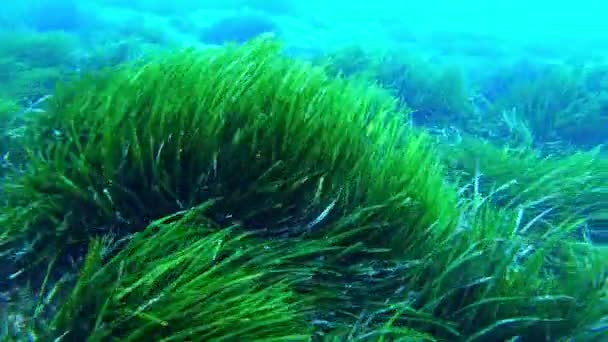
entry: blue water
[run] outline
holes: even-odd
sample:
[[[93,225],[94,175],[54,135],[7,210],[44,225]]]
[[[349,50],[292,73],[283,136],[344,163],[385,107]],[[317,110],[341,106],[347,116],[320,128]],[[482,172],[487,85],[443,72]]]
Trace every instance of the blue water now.
[[[371,80],[395,97],[397,104],[412,111],[403,123],[427,132],[440,143],[451,144],[468,135],[510,150],[523,149],[542,158],[557,156],[565,158],[579,152],[598,149],[598,167],[580,177],[584,179],[606,179],[595,188],[560,201],[540,204],[528,215],[532,217],[556,202],[565,207],[585,203],[590,205],[576,213],[581,220],[580,228],[573,232],[582,241],[602,245],[608,244],[608,178],[606,146],[608,138],[608,2],[587,0],[571,1],[512,1],[434,0],[419,1],[295,0],[5,0],[0,6],[0,179],[8,181],[27,167],[20,158],[25,154],[16,143],[28,116],[43,112],[57,85],[70,78],[88,72],[109,71],[125,62],[145,60],[149,56],[186,47],[209,49],[232,43],[241,44],[266,33],[281,42],[284,54],[324,66],[329,58],[344,58],[327,69],[333,76],[356,78],[373,69]],[[0,266],[0,293],[0,339],[10,332],[21,332],[21,340],[42,340],[30,331],[18,326],[25,315],[5,314],[12,292],[24,285],[12,281],[20,276],[20,256],[32,251],[0,250],[0,260],[12,260],[11,266]],[[72,260],[59,260],[65,264],[82,262],[83,251],[70,251]],[[482,178],[483,191],[486,196],[495,179]],[[591,331],[603,333],[606,329],[605,320],[592,327]],[[478,185],[486,170],[480,169],[472,180]],[[507,200],[499,197],[493,204],[506,206]],[[547,113],[563,113],[555,122]],[[4,204],[4,189],[0,188],[0,202]],[[526,176],[525,170],[514,176]]]

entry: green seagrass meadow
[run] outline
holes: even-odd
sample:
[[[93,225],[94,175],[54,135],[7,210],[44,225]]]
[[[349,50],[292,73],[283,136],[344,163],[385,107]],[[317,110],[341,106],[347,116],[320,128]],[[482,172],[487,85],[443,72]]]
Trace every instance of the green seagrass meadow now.
[[[607,331],[597,323],[608,314],[608,256],[605,247],[591,243],[579,233],[587,218],[605,219],[607,166],[598,149],[559,159],[542,158],[465,139],[441,146],[427,131],[406,123],[411,114],[393,94],[364,80],[340,76],[322,66],[283,56],[280,44],[264,36],[239,45],[158,53],[150,60],[126,63],[67,81],[55,90],[44,111],[28,117],[18,144],[21,167],[2,178],[2,210],[0,216],[0,277],[18,285],[29,300],[20,302],[20,323],[4,327],[13,340],[81,341],[602,341]],[[488,184],[475,173],[479,167],[496,182]],[[528,177],[516,184],[509,184],[513,174]],[[481,162],[468,151],[487,156]]]

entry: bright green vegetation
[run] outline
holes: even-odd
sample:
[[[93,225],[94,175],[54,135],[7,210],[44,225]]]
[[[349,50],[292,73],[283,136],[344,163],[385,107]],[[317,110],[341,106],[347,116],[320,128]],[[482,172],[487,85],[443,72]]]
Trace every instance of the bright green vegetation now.
[[[608,161],[599,148],[588,151],[578,151],[565,155],[554,155],[543,157],[530,148],[503,148],[478,139],[467,137],[455,144],[445,146],[445,157],[454,173],[467,183],[469,192],[473,191],[473,182],[477,183],[479,192],[492,195],[493,201],[504,207],[525,210],[527,214],[537,215],[542,212],[543,220],[553,217],[559,220],[572,215],[583,217],[604,217],[608,210]]]
[[[86,241],[90,233],[86,226],[95,226],[100,233],[117,230],[122,234],[140,230],[152,220],[210,199],[220,198],[210,215],[218,222],[236,222],[270,236],[297,235],[307,232],[326,232],[324,226],[356,210],[367,225],[378,220],[375,232],[364,232],[368,240],[377,235],[379,246],[391,245],[383,238],[383,229],[412,222],[426,226],[438,221],[437,234],[448,226],[450,220],[442,221],[441,212],[452,210],[455,199],[443,184],[442,171],[424,143],[425,136],[412,136],[391,117],[395,110],[392,99],[326,76],[322,70],[279,58],[277,47],[266,43],[246,50],[234,48],[200,53],[186,51],[147,64],[137,70],[127,67],[103,76],[86,77],[56,92],[46,111],[29,124],[25,142],[31,149],[30,170],[7,186],[8,200],[19,210],[13,211],[6,230],[11,238],[40,239],[45,241],[43,248],[54,251]],[[410,228],[392,232],[397,240],[411,239],[421,242],[431,237]],[[376,216],[379,211],[385,212],[381,219]]]
[[[312,255],[322,250],[322,245],[302,241],[293,252],[286,252],[286,242],[261,241],[248,234],[236,233],[231,229],[214,227],[200,216],[206,207],[202,206],[154,222],[145,230],[132,236],[128,245],[108,260],[104,260],[116,245],[114,241],[96,239],[91,242],[76,284],[61,306],[41,330],[46,341],[60,334],[69,340],[87,337],[91,341],[118,339],[125,341],[138,341],[149,339],[189,340],[194,336],[200,340],[239,339],[254,340],[306,340],[311,328],[304,320],[311,301],[304,296],[296,296],[290,287],[313,273],[314,267],[297,266],[296,262],[308,254]],[[40,306],[40,311],[51,309]]]
[[[9,330],[14,337],[35,334],[45,341],[60,337],[93,341],[191,340],[214,341],[234,339],[276,341],[307,340],[311,337],[328,340],[495,341],[520,337],[526,341],[600,338],[605,331],[591,328],[608,313],[606,273],[608,265],[605,250],[575,236],[585,219],[570,213],[572,202],[560,200],[551,203],[565,213],[548,224],[542,214],[520,215],[520,207],[546,195],[570,196],[577,191],[573,183],[557,184],[554,179],[536,186],[535,177],[512,190],[513,205],[498,206],[503,199],[477,186],[470,192],[446,176],[466,169],[471,158],[464,153],[449,169],[442,165],[447,158],[428,135],[404,124],[397,100],[373,86],[329,76],[325,69],[281,56],[279,45],[263,37],[243,45],[203,51],[189,50],[160,55],[145,63],[125,65],[103,73],[84,76],[57,89],[44,111],[30,120],[21,141],[27,153],[27,169],[5,179],[0,241],[3,266],[1,277],[30,286],[32,292],[44,294],[33,305],[25,327]],[[523,167],[541,166],[575,178],[596,162],[591,152],[566,161],[520,159]],[[486,158],[483,165],[500,183],[510,175],[501,175],[499,165]]]

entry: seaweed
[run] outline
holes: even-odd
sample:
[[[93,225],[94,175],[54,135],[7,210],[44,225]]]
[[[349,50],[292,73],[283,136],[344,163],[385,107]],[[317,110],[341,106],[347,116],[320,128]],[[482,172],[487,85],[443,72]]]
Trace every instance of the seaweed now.
[[[387,89],[401,101],[401,105],[412,110],[412,119],[416,124],[427,127],[443,127],[451,125],[462,127],[477,119],[474,109],[469,100],[469,91],[466,86],[463,72],[456,65],[439,65],[417,55],[413,52],[406,52],[397,50],[385,52],[372,52],[356,47],[343,49],[324,57],[319,62],[327,67],[330,72],[344,75],[348,77],[363,78],[378,84]]]
[[[442,216],[455,198],[443,181],[441,168],[433,156],[425,135],[409,132],[390,116],[396,109],[393,99],[371,89],[328,77],[322,69],[281,57],[277,45],[262,38],[244,47],[233,46],[211,51],[184,51],[151,61],[142,66],[127,65],[110,73],[84,77],[58,90],[49,101],[47,108],[28,124],[23,143],[29,151],[26,170],[5,183],[6,205],[1,219],[5,228],[2,246],[14,257],[5,273],[36,277],[36,270],[57,257],[61,266],[78,259],[90,237],[111,233],[122,236],[141,230],[152,220],[215,198],[220,198],[208,215],[220,225],[240,224],[262,236],[285,238],[306,234],[348,236],[340,243],[349,244],[364,236],[369,247],[388,247],[398,242],[412,241],[416,247],[405,251],[394,249],[397,254],[414,253],[428,241],[427,226],[436,225],[436,234],[449,227],[451,218]],[[384,232],[393,227],[391,240],[385,239]]]
[[[525,171],[557,170],[514,188],[510,200],[499,191],[487,191],[478,174],[467,179],[463,172],[472,159],[455,153],[454,163],[423,129],[402,124],[408,114],[394,97],[366,82],[330,76],[326,69],[283,56],[280,44],[265,36],[241,44],[200,51],[192,49],[161,54],[143,62],[132,62],[98,73],[86,74],[58,88],[41,113],[31,118],[20,141],[27,152],[26,168],[3,182],[0,244],[5,288],[27,283],[39,297],[31,325],[37,336],[95,341],[156,339],[167,340],[217,340],[239,338],[249,340],[460,340],[465,341],[590,339],[602,336],[596,324],[608,314],[606,250],[574,235],[586,221],[564,196],[577,196],[577,204],[595,212],[601,193],[578,193],[577,183],[593,188],[604,181],[587,167],[605,167],[600,150],[576,155],[570,159],[541,161],[522,155]],[[551,205],[559,208],[561,214],[549,217],[542,211],[523,216],[520,209],[549,195],[558,196]],[[505,164],[517,159],[506,153],[496,157]],[[64,288],[49,303],[46,299],[59,285]],[[500,182],[500,169],[493,170]]]
[[[75,37],[65,33],[55,32],[42,34],[29,31],[22,31],[10,32],[0,32],[0,80],[4,85],[0,91],[0,96],[10,99],[26,106],[40,98],[51,93],[54,89],[55,85],[69,78],[74,72],[76,68],[76,57],[73,50],[77,45],[78,41]]]
[[[574,145],[580,148],[587,148],[606,143],[606,136],[602,129],[608,126],[608,119],[606,115],[605,74],[605,66],[600,65],[590,66],[572,65],[564,63],[551,65],[518,64],[495,71],[493,76],[489,76],[481,87],[481,91],[491,103],[487,116],[488,120],[487,125],[497,131],[503,131],[500,134],[511,138],[506,140],[516,141],[521,138],[523,131],[525,145],[543,150],[547,144]]]

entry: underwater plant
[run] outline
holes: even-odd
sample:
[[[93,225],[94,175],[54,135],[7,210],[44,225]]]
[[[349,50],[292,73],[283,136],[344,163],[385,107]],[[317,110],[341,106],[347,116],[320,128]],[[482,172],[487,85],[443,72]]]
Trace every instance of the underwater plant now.
[[[323,250],[323,243],[301,241],[287,248],[285,242],[262,241],[246,233],[238,233],[236,227],[220,228],[205,220],[201,214],[208,208],[208,203],[155,221],[144,230],[131,236],[117,253],[115,241],[104,239],[92,239],[76,282],[60,302],[42,301],[37,304],[38,320],[29,319],[20,329],[9,332],[15,338],[24,335],[43,340],[70,340],[103,341],[119,338],[125,341],[139,341],[143,339],[192,340],[245,339],[249,341],[264,340],[308,340],[311,328],[305,319],[310,309],[311,300],[305,295],[298,295],[289,287],[310,276],[314,269],[313,265],[297,264],[308,254],[315,255]],[[65,281],[48,292],[55,293],[61,290],[58,286],[66,286]]]
[[[457,66],[436,65],[412,53],[405,53],[401,51],[393,51],[377,53],[367,51],[360,48],[347,48],[325,56],[319,63],[327,67],[330,72],[341,74],[348,77],[364,78],[387,89],[402,102],[403,106],[412,109],[412,118],[415,123],[425,126],[439,127],[453,125],[464,127],[472,120],[477,119],[469,99],[469,96],[462,71]]]
[[[495,135],[511,136],[511,140],[521,140],[523,132],[526,143],[536,148],[544,149],[548,145],[557,143],[574,145],[585,149],[607,142],[604,130],[608,125],[606,88],[604,66],[599,65],[586,67],[577,65],[561,64],[550,65],[522,63],[500,68],[485,80],[480,90],[489,102],[487,126],[496,131]]]
[[[452,218],[440,214],[450,210],[451,193],[423,135],[408,134],[393,116],[396,110],[393,99],[342,80],[329,78],[322,69],[281,57],[276,44],[261,40],[242,47],[233,46],[211,51],[186,51],[154,60],[141,66],[126,66],[106,74],[82,78],[56,91],[45,111],[28,124],[23,143],[29,151],[28,169],[4,185],[7,204],[1,218],[4,228],[2,246],[17,258],[8,274],[23,271],[25,275],[56,258],[62,263],[77,259],[91,237],[110,232],[122,236],[141,230],[153,220],[213,198],[221,198],[208,215],[220,225],[238,223],[262,235],[281,237],[305,234],[347,234],[352,239],[362,234],[370,246],[387,247],[398,242],[415,241],[418,249],[431,239],[425,229],[434,223],[436,235],[447,228]],[[391,227],[404,227],[391,232],[395,240],[385,240],[383,231]],[[414,248],[396,253],[416,253]]]
[[[589,226],[582,233],[593,234],[597,219],[604,216],[608,209],[608,175],[607,160],[600,147],[587,151],[574,151],[560,155],[543,156],[530,148],[515,148],[501,147],[484,140],[465,136],[459,142],[443,145],[445,158],[453,175],[467,184],[477,184],[477,191],[487,195],[492,194],[492,200],[501,207],[519,210],[524,217],[534,217],[542,213],[542,221],[558,222],[571,215],[586,219]],[[472,192],[470,185],[467,192]]]
[[[10,99],[24,105],[34,102],[41,97],[49,94],[53,91],[55,84],[68,78],[75,71],[77,58],[73,51],[78,45],[78,41],[75,37],[65,33],[55,32],[42,34],[29,31],[1,31],[0,36],[0,82],[4,83],[0,91],[0,96]]]
[[[14,131],[17,127],[16,123],[17,119],[16,114],[22,109],[19,105],[13,101],[4,98],[0,98],[0,174],[1,179],[7,171],[13,167],[12,158],[14,157],[10,154],[17,148],[14,145]]]
[[[199,51],[191,49],[168,53],[75,79],[57,89],[43,111],[30,120],[20,141],[27,151],[26,169],[5,179],[0,225],[1,287],[8,288],[30,283],[33,293],[55,293],[56,283],[68,287],[48,305],[39,306],[32,325],[39,336],[85,338],[91,341],[161,339],[184,341],[241,338],[249,340],[367,339],[416,340],[551,340],[587,335],[598,321],[608,313],[605,251],[571,235],[583,221],[572,215],[548,225],[535,217],[521,218],[513,208],[499,208],[481,192],[467,193],[448,179],[439,153],[428,134],[401,122],[408,113],[400,111],[397,100],[370,84],[329,76],[325,69],[281,55],[281,45],[263,36],[247,43]]]

